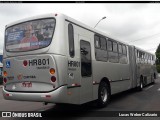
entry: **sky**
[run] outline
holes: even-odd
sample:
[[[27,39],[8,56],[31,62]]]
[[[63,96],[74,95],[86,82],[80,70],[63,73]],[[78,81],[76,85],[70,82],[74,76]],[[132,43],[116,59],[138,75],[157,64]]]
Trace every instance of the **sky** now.
[[[158,3],[24,3],[0,3],[0,53],[4,52],[3,51],[4,37],[5,25],[18,20],[33,16],[49,13],[62,13],[71,17],[91,27],[94,27],[99,20],[103,17],[107,17],[99,23],[95,29],[96,29],[105,33],[111,37],[115,38],[114,39],[122,41],[131,45],[134,45],[149,52],[154,53],[155,53],[156,49],[160,42],[160,4]]]

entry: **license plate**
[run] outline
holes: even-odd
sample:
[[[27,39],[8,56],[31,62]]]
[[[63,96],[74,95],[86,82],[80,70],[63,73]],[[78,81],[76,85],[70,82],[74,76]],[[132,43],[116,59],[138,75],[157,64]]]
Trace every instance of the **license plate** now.
[[[22,82],[22,87],[29,87],[27,88],[32,87],[32,82]]]

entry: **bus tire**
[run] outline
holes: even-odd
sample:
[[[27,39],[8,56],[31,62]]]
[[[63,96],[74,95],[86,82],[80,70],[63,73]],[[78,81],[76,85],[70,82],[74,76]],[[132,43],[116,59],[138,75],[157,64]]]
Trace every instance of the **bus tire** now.
[[[107,106],[108,102],[109,104],[110,98],[110,93],[109,86],[106,82],[102,81],[99,86],[98,93],[98,97],[97,104],[99,108],[103,108],[103,107]]]
[[[154,79],[157,79],[155,72],[154,74]]]
[[[143,77],[140,77],[140,84],[138,88],[138,91],[142,91],[144,86],[143,81]]]
[[[152,81],[152,84],[156,83],[155,82],[154,74],[153,77],[151,74],[152,79],[151,77]]]

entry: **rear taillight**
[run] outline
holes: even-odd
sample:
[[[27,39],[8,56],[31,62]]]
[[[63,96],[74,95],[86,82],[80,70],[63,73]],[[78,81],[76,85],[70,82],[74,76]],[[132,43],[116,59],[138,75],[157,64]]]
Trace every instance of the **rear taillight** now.
[[[24,66],[26,67],[28,63],[27,60],[24,60],[23,63]]]
[[[9,93],[5,94],[7,97],[12,96],[12,94],[7,94]]]
[[[56,81],[56,77],[54,76],[52,76],[51,79],[52,82],[55,82]]]
[[[51,97],[51,95],[47,95],[44,97],[49,98]]]
[[[4,84],[8,81],[6,80],[8,79],[4,78],[3,79]]]

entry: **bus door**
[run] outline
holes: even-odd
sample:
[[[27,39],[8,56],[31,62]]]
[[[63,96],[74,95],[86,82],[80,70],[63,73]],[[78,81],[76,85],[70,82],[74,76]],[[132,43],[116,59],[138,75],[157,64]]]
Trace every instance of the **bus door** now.
[[[79,36],[80,44],[80,54],[81,70],[81,84],[80,97],[81,103],[82,103],[92,100],[92,87],[93,83],[92,82],[92,66],[91,53],[91,49],[90,42],[86,41],[88,39],[81,36]]]

